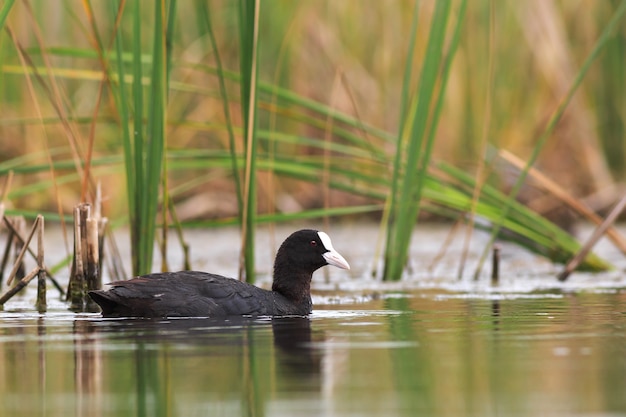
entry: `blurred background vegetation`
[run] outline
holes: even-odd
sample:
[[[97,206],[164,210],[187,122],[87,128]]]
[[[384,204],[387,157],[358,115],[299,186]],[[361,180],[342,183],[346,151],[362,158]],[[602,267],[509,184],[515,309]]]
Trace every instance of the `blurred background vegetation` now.
[[[401,127],[403,90],[420,91],[416,75],[404,84],[406,68],[419,69],[427,51],[436,1],[322,0],[261,0],[258,19],[258,101],[256,107],[258,214],[276,215],[265,220],[290,219],[289,213],[366,215],[379,220],[387,198],[397,139]],[[95,183],[102,183],[105,215],[113,219],[125,219],[129,212],[124,165],[124,145],[117,73],[132,83],[131,70],[116,72],[115,40],[120,41],[123,64],[133,69],[130,45],[137,40],[133,19],[140,23],[144,86],[149,86],[154,38],[159,31],[152,4],[130,1],[16,1],[10,9],[0,41],[0,179],[15,172],[7,200],[12,213],[66,215],[79,202],[95,192]],[[521,173],[509,160],[489,157],[501,149],[526,162],[531,157],[555,110],[571,89],[582,65],[623,2],[584,0],[474,0],[461,15],[462,1],[451,1],[451,20],[460,24],[460,41],[451,65],[429,162],[436,181],[451,178],[451,169],[440,175],[442,165],[456,168],[476,181],[465,188],[466,209],[448,204],[462,217],[468,210],[482,161],[489,160],[484,174],[488,185],[506,194]],[[233,161],[245,154],[239,72],[242,58],[240,13],[247,1],[164,1],[163,14],[172,38],[167,37],[167,100],[164,129],[166,188],[178,219],[188,225],[214,225],[237,220],[241,210]],[[624,194],[626,95],[626,26],[620,19],[540,152],[533,166],[567,193],[601,214]],[[526,206],[568,228],[577,216],[535,179],[528,178],[518,197]],[[424,197],[426,206],[441,204],[435,184]],[[427,210],[423,216],[451,217],[445,210]],[[449,28],[445,45],[449,45],[453,30]],[[417,23],[414,38],[411,31],[414,16]],[[146,107],[152,98],[145,88]],[[459,172],[449,183],[461,182]],[[86,182],[84,169],[92,169]]]

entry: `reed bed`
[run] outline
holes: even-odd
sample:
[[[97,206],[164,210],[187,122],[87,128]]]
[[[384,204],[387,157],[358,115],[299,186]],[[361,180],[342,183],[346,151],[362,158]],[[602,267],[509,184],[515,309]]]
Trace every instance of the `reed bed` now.
[[[532,250],[564,264],[580,250],[580,243],[544,211],[531,210],[536,189],[526,178],[532,167],[562,188],[558,199],[540,189],[544,199],[573,202],[596,191],[617,186],[624,168],[615,154],[626,151],[623,138],[608,134],[603,121],[622,130],[626,103],[611,83],[624,86],[623,57],[614,56],[624,42],[623,18],[626,2],[588,3],[595,13],[583,12],[568,2],[506,2],[451,0],[373,4],[363,9],[358,2],[284,2],[273,0],[190,2],[129,0],[100,3],[69,1],[64,9],[50,10],[46,2],[4,3],[0,11],[0,22],[11,35],[2,39],[2,113],[0,129],[5,138],[20,137],[20,147],[9,139],[0,142],[0,177],[14,172],[15,184],[7,197],[15,206],[6,213],[30,216],[43,211],[47,220],[65,220],[76,202],[93,200],[96,181],[104,185],[106,215],[130,226],[133,274],[152,270],[154,242],[160,241],[162,269],[167,269],[167,228],[208,227],[237,223],[242,229],[241,279],[254,280],[254,230],[259,224],[344,216],[378,218],[385,232],[384,279],[400,279],[418,218],[462,220],[479,217],[495,238],[512,239]],[[497,151],[503,149],[525,162],[521,170],[491,157],[483,141]],[[591,252],[578,267],[600,271],[610,266]],[[191,216],[181,209],[195,198],[210,210]],[[14,30],[28,26],[29,34]],[[601,202],[607,208],[616,200]]]

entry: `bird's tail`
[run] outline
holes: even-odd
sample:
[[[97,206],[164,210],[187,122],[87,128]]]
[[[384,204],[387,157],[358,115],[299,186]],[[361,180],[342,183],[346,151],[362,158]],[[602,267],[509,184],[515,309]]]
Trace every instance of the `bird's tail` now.
[[[108,291],[100,290],[95,290],[88,293],[92,300],[94,301],[101,307],[103,316],[106,317],[114,317],[120,315],[119,309],[120,305],[111,295]]]

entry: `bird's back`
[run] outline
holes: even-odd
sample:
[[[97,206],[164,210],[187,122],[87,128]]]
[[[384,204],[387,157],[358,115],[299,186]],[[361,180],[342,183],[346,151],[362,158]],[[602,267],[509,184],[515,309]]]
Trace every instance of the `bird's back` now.
[[[181,272],[160,273],[141,276],[130,280],[111,283],[112,287],[109,291],[93,291],[89,294],[102,308],[104,317],[218,317],[234,315],[254,315],[307,314],[308,312],[285,312],[280,310],[291,307],[281,295],[237,280],[209,273],[194,271],[179,271]]]

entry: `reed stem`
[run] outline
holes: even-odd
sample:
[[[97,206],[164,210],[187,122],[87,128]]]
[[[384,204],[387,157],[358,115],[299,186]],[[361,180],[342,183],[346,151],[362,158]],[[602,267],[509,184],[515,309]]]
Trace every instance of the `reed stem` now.
[[[258,31],[260,0],[240,0],[240,15],[241,69],[242,77],[241,84],[242,112],[244,119],[245,153],[243,209],[241,224],[242,230],[242,245],[240,253],[239,279],[252,283],[255,279],[255,262],[254,243],[256,222],[257,198],[256,168],[257,154],[256,114],[258,46]]]

